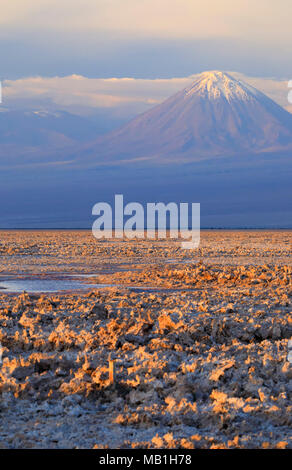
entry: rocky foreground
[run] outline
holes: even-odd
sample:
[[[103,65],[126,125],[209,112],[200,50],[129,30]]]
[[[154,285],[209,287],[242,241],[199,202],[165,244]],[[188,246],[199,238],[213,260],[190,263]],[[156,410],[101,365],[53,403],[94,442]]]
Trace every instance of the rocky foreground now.
[[[231,256],[228,242],[222,243],[222,237],[213,249],[210,240],[215,234],[203,236],[201,250],[210,254],[184,263],[179,250],[175,242],[164,245],[157,243],[116,244],[112,250],[121,250],[119,260],[129,264],[123,270],[101,271],[103,262],[110,263],[109,246],[100,242],[97,255],[103,260],[96,264],[96,282],[117,285],[111,288],[87,290],[83,293],[33,294],[10,294],[3,292],[0,296],[0,341],[2,345],[2,364],[0,371],[0,447],[5,448],[284,448],[292,448],[292,364],[287,359],[288,341],[292,336],[292,300],[291,232],[265,234],[266,242],[260,232],[258,236],[237,234],[227,234],[233,248]],[[26,267],[20,271],[44,273],[44,259],[51,248],[45,241],[36,243],[32,236],[22,234],[23,245],[19,243],[19,235],[8,235],[2,245],[2,273],[13,272],[15,265],[26,257]],[[87,238],[75,238],[71,232],[65,254],[61,258],[68,267],[77,257],[73,254]],[[164,253],[169,262],[163,264],[160,256],[156,259],[157,251]],[[64,242],[67,234],[53,235]],[[33,245],[38,255],[21,251],[32,250]],[[248,252],[252,253],[252,262],[247,264]],[[109,374],[109,367],[115,368],[115,374]],[[83,258],[82,273],[87,264]],[[55,245],[55,257],[59,248]],[[142,266],[142,257],[147,265]]]

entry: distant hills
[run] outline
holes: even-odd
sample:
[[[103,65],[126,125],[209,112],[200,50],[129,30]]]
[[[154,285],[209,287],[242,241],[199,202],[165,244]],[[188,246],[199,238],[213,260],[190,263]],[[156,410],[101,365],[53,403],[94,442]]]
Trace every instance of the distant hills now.
[[[91,118],[79,116],[75,114],[63,111],[51,111],[36,109],[11,109],[0,106],[0,167],[34,163],[39,165],[50,162],[60,162],[69,158],[68,156],[78,147],[82,148],[86,143],[96,139],[96,137],[107,132],[121,123],[121,119],[115,121],[112,117],[108,117],[105,112],[101,116],[97,113]]]

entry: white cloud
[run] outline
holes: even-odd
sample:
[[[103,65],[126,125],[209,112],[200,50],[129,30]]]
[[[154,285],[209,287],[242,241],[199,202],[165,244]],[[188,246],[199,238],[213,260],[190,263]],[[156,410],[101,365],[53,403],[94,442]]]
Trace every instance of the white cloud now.
[[[75,75],[70,76],[48,78],[42,77],[34,77],[15,80],[4,80],[3,85],[3,105],[10,107],[46,107],[71,110],[77,113],[91,112],[98,108],[119,108],[123,115],[129,109],[130,114],[142,111],[160,102],[176,91],[190,83],[192,77],[173,79],[159,79],[155,80],[124,78],[94,79]]]
[[[148,79],[118,78],[101,79],[97,78],[89,78],[77,75],[72,75],[65,77],[55,77],[51,78],[41,77],[31,77],[15,80],[7,80],[3,82],[3,106],[15,108],[20,107],[44,109],[66,110],[80,114],[93,114],[96,110],[109,109],[123,116],[132,115],[143,111],[154,105],[159,103],[171,95],[182,89],[192,82],[194,76],[181,78],[159,79],[152,80]],[[250,77],[234,72],[229,72],[235,77],[245,81],[262,91],[283,107],[291,112],[291,106],[288,102],[288,80],[269,79],[257,77]]]

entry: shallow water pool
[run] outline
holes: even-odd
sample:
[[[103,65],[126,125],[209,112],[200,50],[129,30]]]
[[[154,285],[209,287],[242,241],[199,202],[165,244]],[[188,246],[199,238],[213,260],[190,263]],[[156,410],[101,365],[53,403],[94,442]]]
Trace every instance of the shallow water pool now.
[[[98,288],[107,287],[106,285],[100,284],[87,284],[77,280],[73,279],[17,279],[10,280],[0,281],[0,293],[13,292],[21,292],[25,291],[29,293],[50,292],[68,291],[77,290],[84,290],[92,288]]]

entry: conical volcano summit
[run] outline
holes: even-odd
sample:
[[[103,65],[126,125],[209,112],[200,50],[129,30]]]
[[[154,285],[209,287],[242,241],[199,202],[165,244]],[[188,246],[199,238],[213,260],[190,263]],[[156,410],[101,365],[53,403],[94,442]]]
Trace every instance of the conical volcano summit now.
[[[261,92],[249,85],[232,77],[229,73],[218,71],[208,71],[197,75],[191,85],[172,96],[162,103],[145,112],[117,130],[100,138],[88,146],[82,158],[99,161],[149,160],[168,161],[195,161],[220,156],[252,154],[292,149],[292,115]]]

